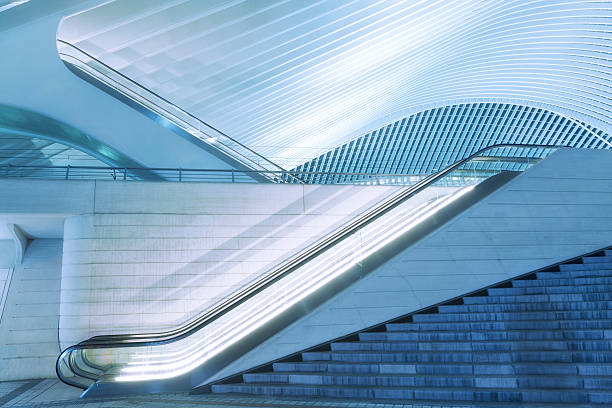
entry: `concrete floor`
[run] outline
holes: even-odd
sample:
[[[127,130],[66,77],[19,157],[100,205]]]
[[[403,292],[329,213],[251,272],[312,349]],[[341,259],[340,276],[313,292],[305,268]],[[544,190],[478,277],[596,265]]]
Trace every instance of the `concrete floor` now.
[[[119,408],[130,407],[165,408],[169,407],[178,408],[188,407],[192,408],[197,406],[213,408],[236,408],[255,407],[259,408],[306,407],[373,408],[428,408],[423,405],[404,405],[400,403],[377,403],[373,402],[313,399],[294,399],[244,396],[208,395],[190,395],[186,393],[162,394],[124,397],[122,398],[92,399],[83,400],[79,398],[80,390],[66,385],[54,379],[38,379],[34,380],[0,382],[0,407],[39,407],[43,408],[48,407]],[[437,406],[434,408],[461,408],[456,406],[450,407]]]

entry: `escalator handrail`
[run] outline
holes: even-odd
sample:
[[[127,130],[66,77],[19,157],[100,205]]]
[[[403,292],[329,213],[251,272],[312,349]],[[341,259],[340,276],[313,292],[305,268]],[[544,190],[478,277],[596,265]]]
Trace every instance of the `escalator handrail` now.
[[[61,372],[61,363],[66,354],[76,350],[106,348],[139,347],[161,345],[178,341],[194,333],[225,314],[306,263],[349,236],[354,232],[367,225],[433,184],[459,167],[485,152],[489,150],[503,148],[536,149],[557,149],[569,146],[528,144],[496,144],[482,149],[434,174],[429,175],[414,185],[407,187],[367,212],[290,258],[278,266],[270,273],[257,280],[247,287],[215,306],[187,324],[172,330],[156,333],[105,335],[92,337],[62,351],[56,362],[56,371],[60,380],[70,385],[75,385],[74,381],[66,379]]]

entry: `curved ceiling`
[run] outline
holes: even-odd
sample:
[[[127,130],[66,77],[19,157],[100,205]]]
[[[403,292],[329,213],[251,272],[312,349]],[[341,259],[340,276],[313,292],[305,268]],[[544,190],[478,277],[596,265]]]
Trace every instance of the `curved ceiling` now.
[[[356,175],[328,175],[315,173],[360,173],[421,175],[436,172],[488,146],[499,144],[521,144],[566,146],[582,148],[611,149],[612,145],[608,140],[610,136],[602,131],[580,122],[541,108],[510,104],[488,103],[473,103],[452,105],[422,111],[389,124],[339,146],[297,167],[296,172],[314,173],[301,176],[306,182],[325,183],[337,183],[348,182],[365,177]]]
[[[92,138],[92,137],[68,124],[37,112],[11,105],[0,104],[0,151],[4,150],[10,154],[16,155],[22,152],[25,157],[35,158],[32,149],[39,149],[40,143],[47,143],[81,152],[85,155],[109,166],[115,166],[136,168],[145,167],[131,159],[113,148]],[[40,153],[41,157],[49,156],[53,150],[55,155],[61,153],[61,150],[54,149]],[[5,164],[24,165],[28,163],[8,160]],[[30,147],[28,140],[41,140]]]
[[[532,0],[343,0],[296,1],[282,0],[158,0],[116,0],[64,19],[57,37],[76,46],[282,166],[293,168],[355,137],[402,118],[400,112],[429,104],[453,104],[460,101],[509,102],[542,108],[563,114],[612,134],[612,1]]]

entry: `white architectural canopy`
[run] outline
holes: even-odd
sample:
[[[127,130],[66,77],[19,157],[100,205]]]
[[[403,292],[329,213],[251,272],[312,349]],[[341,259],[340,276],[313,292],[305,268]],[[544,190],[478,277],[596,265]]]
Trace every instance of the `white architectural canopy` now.
[[[114,0],[64,19],[57,37],[72,44],[287,169],[299,165],[347,141],[426,108],[463,103],[485,102],[508,103],[546,109],[585,123],[611,135],[612,85],[612,5],[609,1],[541,0],[342,0],[296,1],[280,0],[158,0]]]

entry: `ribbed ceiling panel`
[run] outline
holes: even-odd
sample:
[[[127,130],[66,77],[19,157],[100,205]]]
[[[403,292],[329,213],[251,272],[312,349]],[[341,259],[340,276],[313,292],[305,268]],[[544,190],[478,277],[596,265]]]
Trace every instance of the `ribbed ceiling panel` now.
[[[451,104],[469,100],[509,102],[541,107],[567,115],[611,133],[612,99],[612,5],[611,1],[461,0],[353,1],[209,0],[115,0],[64,20],[57,37],[73,44],[274,161],[289,168],[316,157],[331,148],[401,117],[400,112],[431,104]]]
[[[609,135],[585,124],[539,108],[507,104],[476,103],[454,105],[424,111],[402,119],[346,143],[296,168],[300,172],[411,174],[417,175],[433,173],[487,146],[498,144],[519,144],[560,145],[581,148],[597,148],[610,149]],[[303,177],[307,182],[334,183],[355,179],[350,177],[312,174]]]

